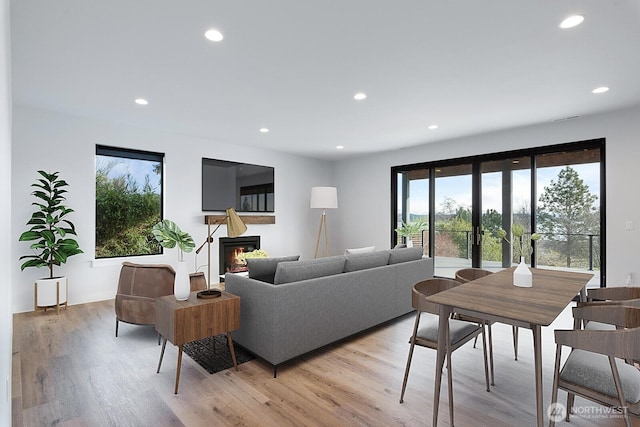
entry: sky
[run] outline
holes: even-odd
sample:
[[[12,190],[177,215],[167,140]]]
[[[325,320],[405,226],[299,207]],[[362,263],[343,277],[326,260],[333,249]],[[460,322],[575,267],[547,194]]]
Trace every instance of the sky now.
[[[145,182],[145,176],[149,176],[151,186],[156,194],[160,194],[161,190],[161,177],[154,173],[153,166],[158,162],[152,161],[135,159],[119,158],[108,156],[96,155],[96,169],[107,164],[111,161],[117,161],[115,165],[110,171],[108,175],[109,178],[114,178],[129,173],[135,181],[139,189],[142,190]]]

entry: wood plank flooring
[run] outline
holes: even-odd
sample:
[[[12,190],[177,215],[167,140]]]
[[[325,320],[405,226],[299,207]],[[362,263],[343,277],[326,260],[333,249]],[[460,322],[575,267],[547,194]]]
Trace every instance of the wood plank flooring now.
[[[113,300],[67,307],[59,316],[53,310],[45,313],[22,313],[14,316],[12,410],[14,426],[333,426],[425,426],[431,424],[433,396],[435,351],[416,347],[404,404],[398,403],[414,315],[408,315],[282,365],[275,380],[270,365],[257,358],[240,366],[238,372],[231,369],[211,375],[185,355],[183,361],[179,395],[173,395],[177,349],[168,344],[161,372],[156,374],[160,348],[154,328],[120,324],[119,338],[114,337],[115,321]],[[531,332],[520,329],[520,359],[514,362],[510,326],[494,324],[495,384],[490,393],[485,392],[481,349],[468,344],[453,353],[455,422],[457,426],[535,426],[535,395]],[[570,310],[566,310],[550,328],[543,328],[544,397],[548,405],[550,400],[554,357],[553,328],[568,329],[572,326]],[[559,426],[624,426],[623,420],[595,413],[602,407],[577,398],[575,405],[585,409],[568,424],[560,421]],[[446,380],[442,389],[439,425],[449,426]],[[567,394],[560,392],[560,401],[565,401]]]

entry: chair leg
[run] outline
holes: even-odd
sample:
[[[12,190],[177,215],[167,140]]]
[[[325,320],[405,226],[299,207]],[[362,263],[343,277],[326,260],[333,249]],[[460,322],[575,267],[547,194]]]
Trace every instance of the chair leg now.
[[[487,323],[488,334],[489,356],[489,362],[491,381],[491,385],[495,386],[494,369],[493,347],[492,336],[492,326],[490,322]]]
[[[618,370],[616,364],[614,356],[608,356],[609,360],[611,369],[613,375],[615,387],[618,394],[619,400],[626,426],[631,427],[631,426],[628,414],[628,410],[626,402],[622,388]]]
[[[514,353],[515,359],[517,362],[518,358],[518,340],[519,328],[516,326],[512,326],[513,337]]]
[[[420,317],[421,312],[418,310],[414,324],[414,328],[412,336],[410,340],[410,347],[407,361],[405,371],[401,393],[399,402],[403,404],[403,399],[405,392],[413,353],[415,346],[415,340],[418,328]]]
[[[551,405],[557,404],[558,385],[559,379],[559,371],[561,356],[561,345],[557,345],[556,351],[556,355],[554,369],[554,374],[552,392]],[[550,417],[550,422],[549,427],[555,427],[555,420],[553,412]]]
[[[569,392],[567,395],[567,400],[566,421],[569,422],[570,420],[570,416],[573,412],[572,409],[574,405],[575,394]]]
[[[115,333],[115,337],[118,337],[118,329],[119,325],[119,321],[116,317],[116,324]]]
[[[476,348],[477,340],[478,340],[478,336],[477,335],[474,339],[473,348]]]
[[[453,392],[452,375],[452,371],[451,354],[452,352],[450,346],[450,336],[447,332],[446,341],[446,351],[447,365],[448,387],[449,403],[450,425],[454,426]]]
[[[485,332],[485,324],[483,323],[481,324],[482,330],[482,334],[483,354],[484,368],[485,374],[485,378],[486,388],[487,392],[490,392],[489,377],[489,369],[487,361],[487,342]]]

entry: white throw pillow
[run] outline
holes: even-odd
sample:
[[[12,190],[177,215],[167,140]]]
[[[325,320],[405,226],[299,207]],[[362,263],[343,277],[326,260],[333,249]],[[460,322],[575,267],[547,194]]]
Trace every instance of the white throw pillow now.
[[[369,246],[367,247],[348,249],[345,250],[345,255],[353,254],[357,254],[370,253],[375,251],[375,246]]]

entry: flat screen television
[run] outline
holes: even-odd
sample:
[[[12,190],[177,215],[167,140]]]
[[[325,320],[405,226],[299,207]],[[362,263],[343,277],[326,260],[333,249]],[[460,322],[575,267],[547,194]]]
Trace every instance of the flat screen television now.
[[[238,212],[274,212],[274,168],[272,167],[214,159],[202,158],[202,211],[224,211],[227,207],[232,207]]]

